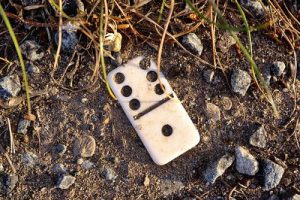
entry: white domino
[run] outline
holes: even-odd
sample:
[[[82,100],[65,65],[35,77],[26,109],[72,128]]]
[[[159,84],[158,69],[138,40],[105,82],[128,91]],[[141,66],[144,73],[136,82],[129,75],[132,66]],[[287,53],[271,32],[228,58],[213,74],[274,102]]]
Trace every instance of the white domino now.
[[[165,92],[164,94],[157,78],[157,66],[151,59],[150,68],[145,70],[140,68],[139,63],[145,58],[141,56],[131,60],[127,63],[115,69],[108,74],[108,79],[111,87],[131,123],[135,129],[154,162],[159,165],[164,165],[190,149],[199,143],[200,139],[199,133],[182,105],[166,79],[162,73],[160,73],[160,78],[165,88]]]

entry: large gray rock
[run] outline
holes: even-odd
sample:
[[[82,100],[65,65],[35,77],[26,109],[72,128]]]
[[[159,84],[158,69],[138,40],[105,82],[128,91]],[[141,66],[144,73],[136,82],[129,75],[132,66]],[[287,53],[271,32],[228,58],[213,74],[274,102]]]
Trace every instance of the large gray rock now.
[[[27,40],[19,46],[21,47],[20,48],[22,53],[28,60],[33,61],[41,60],[44,56],[44,52],[41,49],[41,47],[36,41],[32,40]]]
[[[203,175],[205,179],[208,183],[213,184],[216,180],[218,177],[222,176],[226,169],[227,169],[231,166],[234,161],[235,157],[234,156],[229,154],[225,154],[219,159],[210,164],[209,165],[207,169],[205,171]]]
[[[59,179],[57,185],[58,188],[63,189],[64,189],[64,190],[69,188],[69,187],[75,183],[76,179],[76,178],[70,175],[62,174]]]
[[[249,151],[246,149],[240,146],[239,146],[235,148],[236,164],[236,168],[238,172],[244,174],[253,176],[254,175],[258,172],[259,168],[259,166],[258,162],[253,155],[251,155]]]
[[[267,141],[266,140],[266,132],[264,128],[264,126],[260,126],[251,136],[249,140],[249,143],[254,146],[257,147],[261,148],[265,148],[266,146]]]
[[[263,170],[264,178],[264,185],[263,189],[266,190],[270,190],[274,188],[279,184],[282,177],[284,173],[284,168],[277,164],[269,160],[264,160],[264,166]]]
[[[8,100],[12,97],[13,97],[17,96],[21,89],[21,85],[19,77],[15,74],[13,75],[7,76],[0,79],[0,98],[5,99],[3,100]]]
[[[242,96],[244,96],[246,93],[251,83],[251,76],[245,71],[238,69],[234,71],[231,76],[231,85],[233,89],[234,92]]]
[[[185,46],[190,49],[190,50],[198,55],[201,55],[203,50],[203,45],[199,37],[194,33],[190,33],[185,36],[184,36],[182,41]]]

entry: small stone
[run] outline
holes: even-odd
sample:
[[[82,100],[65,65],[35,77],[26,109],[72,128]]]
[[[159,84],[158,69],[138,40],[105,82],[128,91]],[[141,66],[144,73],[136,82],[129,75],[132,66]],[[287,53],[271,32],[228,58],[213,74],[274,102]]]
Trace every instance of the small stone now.
[[[284,173],[284,168],[277,164],[269,160],[264,160],[264,166],[263,170],[264,178],[264,185],[263,189],[268,191],[274,188],[279,184],[282,177]]]
[[[251,83],[251,76],[245,71],[238,69],[234,71],[231,77],[231,84],[234,92],[243,96],[245,95]]]
[[[206,106],[206,115],[211,121],[216,122],[220,120],[221,119],[220,115],[220,111],[219,107],[214,104],[210,103],[207,103]]]
[[[86,104],[84,103],[88,102],[88,99],[84,97],[84,98],[81,99],[81,103]]]
[[[258,162],[253,155],[252,156],[248,150],[244,148],[239,146],[240,147],[236,147],[235,151],[236,159],[236,168],[239,173],[253,176],[254,175],[258,172],[259,168],[258,166]]]
[[[41,49],[41,47],[36,41],[32,40],[27,40],[19,46],[21,47],[20,48],[22,53],[28,60],[33,61],[41,60],[44,56],[44,52]]]
[[[56,163],[52,169],[52,173],[58,175],[63,174],[67,174],[67,170],[65,168],[63,164],[59,163],[57,163],[57,165]]]
[[[188,48],[195,53],[197,53],[197,55],[201,55],[203,50],[203,45],[199,37],[194,33],[190,33],[185,36],[184,36],[182,41],[187,47]]]
[[[148,176],[146,175],[144,179],[144,182],[143,183],[145,187],[148,187],[150,183],[150,180]]]
[[[227,111],[231,110],[232,106],[232,102],[230,98],[228,97],[222,97],[220,101],[221,104],[223,109]]]
[[[105,166],[101,169],[101,173],[103,177],[107,180],[115,180],[117,177],[116,172],[114,171],[115,170],[107,166]]]
[[[120,66],[121,64],[122,66],[123,59],[122,61],[121,52],[112,52],[112,55],[114,59],[111,59],[111,65],[115,66],[116,67]]]
[[[66,152],[67,148],[67,146],[63,144],[59,144],[55,146],[54,151],[55,153],[60,155],[61,156]]]
[[[235,44],[236,44],[236,42],[234,38],[227,32],[225,32],[221,37],[219,41],[218,39],[216,46],[222,53],[226,53],[228,52],[230,47]]]
[[[62,51],[69,52],[73,52],[78,42],[77,36],[76,34],[78,27],[74,25],[70,22],[67,23],[67,24],[63,26],[62,35],[62,45],[61,47]],[[56,33],[54,39],[56,43],[57,45],[58,43],[58,33]]]
[[[22,5],[25,6],[30,6],[36,4],[36,5],[44,3],[43,2],[43,0],[21,0]]]
[[[210,164],[203,174],[205,179],[208,183],[213,184],[217,179],[219,177],[223,175],[226,169],[228,169],[233,163],[235,158],[234,156],[229,154],[225,154],[224,156]]]
[[[249,143],[254,146],[257,147],[261,148],[265,148],[266,146],[266,132],[263,126],[260,126],[251,136],[249,140]]]
[[[163,180],[160,185],[161,189],[161,192],[162,190],[164,196],[169,196],[169,195],[178,193],[180,190],[184,188],[184,186],[182,182],[181,181],[169,180]]]
[[[271,68],[271,72],[273,76],[281,76],[283,74],[286,67],[285,63],[283,62],[277,61],[272,64],[270,70]]]
[[[264,9],[262,3],[258,0],[241,0],[241,5],[246,8],[250,10],[252,14],[253,14],[257,17],[263,17],[265,14]]]
[[[81,158],[77,159],[77,162],[75,162],[79,165],[80,165],[85,161]]]
[[[27,152],[21,155],[21,156],[23,163],[29,167],[33,167],[38,161],[38,156],[31,152],[27,151]]]
[[[73,152],[74,156],[89,157],[93,156],[95,152],[96,147],[96,143],[94,138],[91,136],[86,136],[86,135],[79,138],[77,139],[74,144]]]
[[[13,174],[6,174],[4,178],[4,185],[8,193],[9,193],[16,187],[18,180],[18,176]]]
[[[70,175],[62,174],[59,179],[58,182],[57,187],[61,189],[67,189],[72,185],[75,183],[76,178]]]
[[[4,171],[4,168],[2,163],[0,163],[0,173]]]
[[[39,74],[40,72],[40,70],[37,66],[32,63],[28,63],[26,67],[27,67],[27,70],[29,74]]]
[[[94,167],[95,166],[94,163],[88,160],[84,160],[86,161],[83,161],[82,166],[84,169],[88,170]]]
[[[205,80],[207,83],[211,83],[213,81],[214,75],[214,71],[209,69],[203,71],[203,76]]]
[[[24,134],[28,133],[27,132],[28,127],[29,127],[31,122],[29,120],[25,119],[21,119],[18,124],[17,133]]]
[[[300,195],[298,194],[296,194],[294,195],[287,200],[300,200]]]
[[[0,79],[0,98],[1,98],[7,101],[12,97],[16,97],[20,91],[21,89],[21,85],[19,77],[15,74],[13,75],[7,76]]]

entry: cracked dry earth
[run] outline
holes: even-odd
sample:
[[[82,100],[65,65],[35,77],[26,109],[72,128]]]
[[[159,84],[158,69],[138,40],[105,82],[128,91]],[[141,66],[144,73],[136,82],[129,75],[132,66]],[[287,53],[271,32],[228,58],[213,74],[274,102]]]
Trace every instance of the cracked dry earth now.
[[[105,84],[101,81],[98,87],[79,92],[73,92],[64,88],[76,88],[85,88],[92,73],[93,62],[90,55],[81,55],[80,64],[72,80],[64,79],[61,86],[56,85],[50,77],[51,56],[45,51],[44,59],[34,62],[41,72],[29,75],[30,87],[40,94],[32,98],[33,110],[37,117],[36,121],[31,124],[26,134],[15,134],[16,154],[9,154],[19,179],[13,189],[7,193],[7,175],[12,173],[10,166],[2,153],[0,162],[3,166],[1,174],[0,199],[266,199],[271,198],[288,199],[300,192],[300,151],[297,137],[300,138],[299,130],[296,126],[296,117],[291,119],[293,108],[299,116],[299,100],[294,109],[294,100],[289,72],[289,64],[292,60],[287,49],[278,45],[263,35],[255,33],[253,37],[254,58],[261,69],[276,61],[283,61],[286,65],[286,73],[270,84],[274,100],[281,116],[276,119],[269,104],[263,99],[253,80],[244,97],[238,95],[231,89],[230,78],[234,70],[241,69],[250,72],[248,63],[232,46],[227,53],[220,54],[224,70],[209,68],[177,47],[168,47],[163,51],[162,70],[200,133],[201,139],[199,144],[167,165],[159,166],[154,164],[118,102],[111,99],[105,88]],[[258,165],[254,175],[247,175],[239,172],[236,168],[236,161],[229,159],[232,165],[222,164],[223,171],[213,184],[208,184],[204,174],[207,169],[214,167],[211,164],[226,154],[234,155],[237,146],[243,146],[257,161]],[[19,120],[26,111],[26,107],[24,103],[12,109],[0,109],[1,135],[1,144],[8,148],[9,144],[6,121],[7,116],[11,121],[12,130],[16,133]],[[285,168],[280,183],[270,190],[264,190],[264,162],[267,158]],[[124,63],[140,54],[155,59],[157,52],[150,47],[124,41],[124,48],[121,53]],[[85,149],[86,156],[81,156],[74,152],[75,141],[84,136],[92,136],[95,140],[95,149]],[[264,128],[266,144],[263,148],[249,144],[249,138],[262,124]],[[205,45],[201,57],[210,62],[211,55],[209,35],[200,31],[197,34]],[[9,74],[18,74],[21,78],[21,73],[17,65],[13,65],[10,70],[1,70],[1,78]],[[203,75],[204,70],[212,70],[214,74],[209,83]],[[67,64],[70,56],[63,54],[61,68]],[[299,97],[300,82],[298,78],[294,84]],[[29,152],[33,153],[36,157],[24,158]],[[71,184],[62,190],[59,184]],[[113,66],[108,65],[108,71],[113,70]],[[61,179],[60,174],[69,174]],[[58,76],[62,73],[63,69],[59,69]]]

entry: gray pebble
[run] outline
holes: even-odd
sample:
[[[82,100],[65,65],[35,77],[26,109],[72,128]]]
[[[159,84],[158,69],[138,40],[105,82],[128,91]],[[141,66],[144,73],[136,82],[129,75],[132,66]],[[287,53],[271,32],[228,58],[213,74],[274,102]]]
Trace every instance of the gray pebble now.
[[[251,76],[245,71],[238,69],[236,70],[235,70],[231,76],[231,85],[233,89],[233,91],[242,96],[244,96],[246,93],[251,83]]]
[[[88,170],[94,167],[94,163],[88,160],[84,160],[86,161],[83,161],[82,166],[84,169]]]
[[[76,35],[77,29],[77,27],[71,23],[70,22],[63,26],[62,35],[62,45],[61,47],[62,51],[69,52],[73,52],[78,42],[77,33]],[[58,33],[56,33],[54,39],[56,44],[58,45]]]
[[[18,182],[18,176],[13,174],[6,174],[4,178],[4,185],[8,193],[12,191],[16,186]]]
[[[271,68],[271,72],[273,76],[281,76],[283,74],[286,67],[285,63],[283,62],[277,61],[272,64],[270,70]]]
[[[63,164],[59,163],[58,163],[54,165],[52,169],[52,173],[56,175],[67,174],[67,170],[65,168]]]
[[[63,189],[64,189],[64,190],[69,188],[69,187],[75,183],[76,179],[76,178],[70,175],[62,174],[59,179],[57,185],[58,188]]]
[[[67,146],[63,144],[59,144],[55,146],[54,152],[60,155],[61,156],[66,152],[67,148]]]
[[[117,175],[115,171],[113,171],[115,170],[107,166],[105,166],[101,169],[101,173],[103,177],[107,180],[115,180],[117,177]]]
[[[37,66],[32,63],[28,63],[26,67],[27,67],[27,70],[29,74],[39,74],[40,72],[40,70]]]
[[[120,66],[121,64],[122,66],[123,59],[122,61],[121,53],[119,52],[112,52],[112,55],[114,59],[111,59],[111,64],[116,67]]]
[[[215,74],[213,70],[207,69],[203,71],[203,75],[204,79],[207,83],[211,83],[213,81],[214,75]]]
[[[257,17],[263,17],[265,14],[264,9],[260,1],[258,0],[241,0],[241,5],[246,8],[250,10],[252,14],[253,14]]]
[[[28,127],[29,127],[31,122],[30,121],[25,119],[21,119],[18,124],[17,133],[24,134],[28,133],[27,132]]]
[[[169,180],[163,180],[160,185],[161,191],[162,191],[164,196],[169,196],[169,195],[178,193],[180,190],[184,188],[184,186],[182,182],[181,181]]]
[[[22,5],[25,6],[30,6],[36,4],[42,4],[43,2],[43,0],[21,0]]]
[[[41,47],[36,41],[32,40],[27,40],[21,44],[20,47],[22,53],[28,60],[33,61],[41,60],[44,56],[44,52],[41,49]]]
[[[7,76],[0,79],[0,98],[5,99],[3,100],[8,100],[12,97],[13,97],[17,96],[21,89],[21,85],[19,77],[15,74],[13,75]]]
[[[184,36],[182,41],[187,47],[188,48],[195,53],[197,53],[197,55],[201,55],[203,50],[203,45],[199,37],[194,33],[190,33],[185,36]]]
[[[269,160],[264,160],[264,166],[263,170],[264,178],[264,185],[263,189],[266,190],[270,190],[274,188],[279,184],[284,172],[284,168],[277,164]]]
[[[261,148],[265,148],[267,143],[266,138],[266,132],[264,128],[264,126],[260,126],[251,136],[249,140],[249,143],[254,146],[257,147]]]
[[[253,155],[251,155],[249,151],[246,149],[240,146],[239,146],[235,148],[236,164],[236,168],[239,173],[249,175],[255,175],[258,171],[259,169],[258,162]]]
[[[38,156],[31,152],[27,151],[27,152],[21,155],[21,158],[24,164],[29,167],[32,167],[37,164],[38,160]]]
[[[229,154],[225,154],[219,159],[210,164],[203,174],[205,179],[208,183],[212,184],[216,181],[218,177],[222,176],[226,169],[228,169],[233,163],[235,158],[234,156]]]
[[[209,119],[210,120],[214,122],[216,122],[220,120],[221,118],[220,114],[220,110],[219,107],[214,104],[210,103],[207,103],[206,106],[206,110],[205,108],[206,114],[206,115]]]

